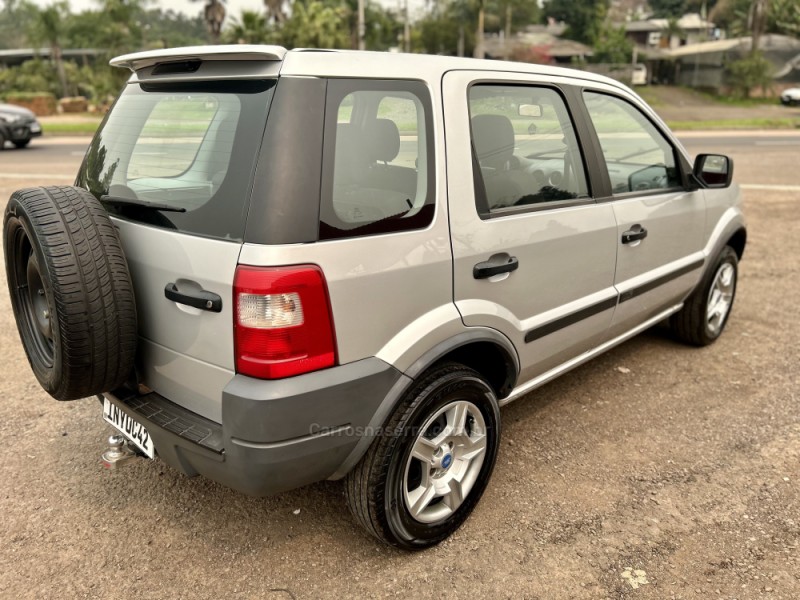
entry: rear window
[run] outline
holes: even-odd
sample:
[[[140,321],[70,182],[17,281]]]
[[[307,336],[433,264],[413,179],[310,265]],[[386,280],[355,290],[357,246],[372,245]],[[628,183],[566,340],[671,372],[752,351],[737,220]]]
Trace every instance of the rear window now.
[[[157,226],[220,239],[242,240],[249,201],[253,173],[275,82],[270,81],[131,84],[127,86],[92,143],[78,177],[78,183],[98,197],[112,214]]]

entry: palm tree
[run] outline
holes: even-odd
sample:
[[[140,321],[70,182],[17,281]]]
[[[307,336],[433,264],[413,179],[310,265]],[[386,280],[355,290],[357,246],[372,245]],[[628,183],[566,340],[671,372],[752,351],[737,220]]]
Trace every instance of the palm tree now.
[[[218,44],[220,40],[220,36],[226,15],[226,11],[223,5],[224,0],[208,0],[204,6],[203,16],[211,39],[211,43]]]
[[[68,85],[62,57],[61,39],[64,34],[63,24],[69,11],[67,3],[62,0],[37,11],[29,35],[31,42],[37,44],[45,43],[49,46],[51,59],[55,66],[63,98],[69,95]]]
[[[287,20],[287,16],[283,9],[284,0],[264,0],[267,20],[277,25],[282,25]]]
[[[242,10],[240,19],[231,16],[229,28],[226,28],[223,38],[228,42],[243,44],[262,44],[270,42],[270,32],[267,22],[267,17],[259,12]]]

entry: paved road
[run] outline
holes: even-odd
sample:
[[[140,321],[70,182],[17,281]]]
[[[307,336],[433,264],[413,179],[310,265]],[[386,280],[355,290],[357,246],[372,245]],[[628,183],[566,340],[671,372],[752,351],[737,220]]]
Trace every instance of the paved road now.
[[[646,333],[502,410],[503,443],[493,479],[477,511],[451,540],[428,552],[407,554],[384,548],[359,532],[344,508],[339,483],[328,482],[267,499],[247,498],[202,479],[187,479],[161,463],[140,461],[113,475],[100,469],[99,456],[109,432],[95,400],[59,403],[45,396],[34,380],[18,340],[0,269],[0,515],[0,598],[240,598],[265,599],[409,596],[439,598],[448,595],[549,600],[570,599],[800,599],[800,347],[799,343],[800,174],[796,151],[785,145],[734,144],[721,140],[736,162],[737,180],[743,182],[750,232],[736,303],[728,329],[715,346],[701,350],[682,347],[658,332]],[[80,156],[81,143],[41,141],[41,148],[0,154],[0,206],[16,187],[70,181]],[[21,173],[68,174],[68,178],[17,177]],[[708,140],[691,139],[691,152],[707,148]]]

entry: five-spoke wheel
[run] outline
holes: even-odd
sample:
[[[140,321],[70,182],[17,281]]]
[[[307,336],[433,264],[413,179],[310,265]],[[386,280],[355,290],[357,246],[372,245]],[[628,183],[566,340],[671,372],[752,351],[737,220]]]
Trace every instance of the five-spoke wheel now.
[[[374,536],[393,545],[411,549],[424,548],[440,542],[456,530],[470,514],[480,498],[491,476],[499,445],[500,425],[499,412],[495,391],[478,373],[460,364],[448,363],[434,367],[408,390],[383,429],[359,464],[349,473],[345,488],[349,506],[357,520]]]

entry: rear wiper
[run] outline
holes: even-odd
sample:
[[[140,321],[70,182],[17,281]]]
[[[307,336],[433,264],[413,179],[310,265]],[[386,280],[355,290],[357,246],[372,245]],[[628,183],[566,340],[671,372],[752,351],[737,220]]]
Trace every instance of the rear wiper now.
[[[181,213],[186,212],[186,208],[159,203],[147,202],[136,199],[131,199],[107,195],[100,196],[100,201],[115,206],[123,207],[128,206],[168,212],[177,212]]]

